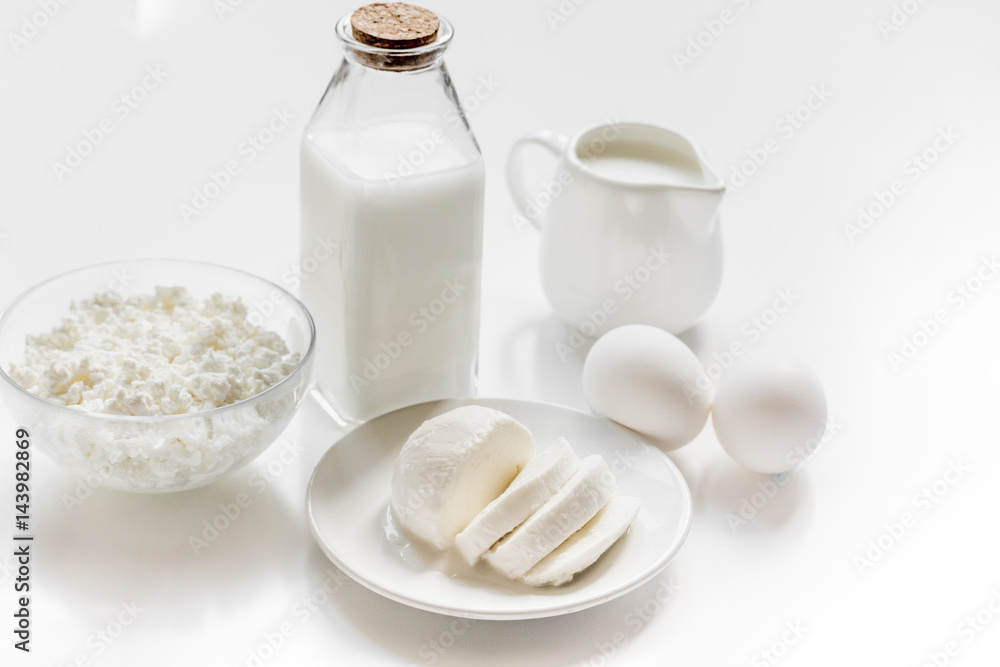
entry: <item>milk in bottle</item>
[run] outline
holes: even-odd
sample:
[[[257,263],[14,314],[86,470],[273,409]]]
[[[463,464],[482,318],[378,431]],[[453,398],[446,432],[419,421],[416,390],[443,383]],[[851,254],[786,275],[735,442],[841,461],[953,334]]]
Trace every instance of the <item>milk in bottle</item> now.
[[[484,168],[480,152],[459,105],[441,57],[453,33],[447,21],[419,8],[398,4],[367,6],[338,22],[337,32],[346,56],[306,130],[301,144],[301,240],[303,256],[309,256],[319,240],[337,249],[301,282],[301,297],[314,317],[317,333],[315,376],[322,395],[343,419],[357,422],[415,402],[475,394],[479,318]],[[359,15],[374,7],[376,20]]]

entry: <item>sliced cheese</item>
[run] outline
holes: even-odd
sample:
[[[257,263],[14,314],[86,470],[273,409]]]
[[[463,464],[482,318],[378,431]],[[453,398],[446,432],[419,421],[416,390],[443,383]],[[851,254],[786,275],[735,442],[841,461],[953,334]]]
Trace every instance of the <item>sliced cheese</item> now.
[[[628,530],[638,513],[640,502],[638,497],[616,496],[611,497],[603,508],[585,525],[529,570],[524,577],[524,581],[532,586],[560,585],[570,581],[574,575],[590,566]]]
[[[394,514],[406,529],[440,549],[449,547],[456,537],[481,510],[504,491],[522,468],[534,457],[535,446],[530,432],[512,417],[493,409],[473,405],[458,408],[426,421],[412,433],[402,448],[395,464],[392,480],[391,503]]]
[[[583,458],[578,469],[559,491],[525,521],[497,543],[484,557],[491,565],[511,578],[519,578],[596,515],[610,498],[614,484],[614,477],[601,456],[594,455]]]
[[[543,506],[563,485],[578,468],[581,463],[566,440],[560,436],[548,449],[525,466],[502,494],[483,509],[455,539],[455,545],[468,563],[473,564],[502,537],[526,520],[531,514]]]

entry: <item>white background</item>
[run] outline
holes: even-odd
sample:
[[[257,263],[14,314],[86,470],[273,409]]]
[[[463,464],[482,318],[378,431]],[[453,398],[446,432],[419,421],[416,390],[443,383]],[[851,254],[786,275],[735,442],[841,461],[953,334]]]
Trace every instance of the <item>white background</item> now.
[[[809,361],[825,382],[834,424],[827,443],[746,525],[730,521],[768,478],[745,472],[725,457],[710,427],[674,457],[696,496],[694,524],[685,546],[660,578],[614,603],[556,619],[462,624],[387,601],[348,579],[307,618],[296,605],[322,587],[332,569],[307,533],[303,493],[314,464],[338,435],[308,402],[283,439],[303,450],[208,549],[195,556],[188,540],[276,457],[281,443],[247,469],[205,489],[171,496],[130,496],[99,490],[70,513],[63,503],[79,482],[38,453],[34,470],[33,653],[13,651],[11,556],[1,556],[3,664],[241,665],[286,621],[294,630],[266,665],[557,665],[600,664],[763,665],[773,644],[782,665],[922,665],[955,641],[948,664],[978,666],[999,660],[1000,596],[1000,450],[997,433],[1000,386],[1000,278],[994,276],[960,309],[952,292],[1000,250],[997,186],[1000,134],[1000,4],[983,0],[798,2],[716,0],[708,3],[521,0],[496,3],[441,1],[429,5],[454,22],[457,36],[446,58],[460,95],[496,88],[470,103],[469,116],[488,164],[481,373],[482,395],[537,399],[586,409],[579,381],[584,350],[562,361],[554,347],[571,333],[554,318],[541,293],[536,266],[537,234],[515,226],[502,175],[506,151],[519,135],[542,126],[569,133],[610,117],[666,124],[693,137],[726,181],[770,137],[779,147],[723,204],[726,273],[716,304],[685,339],[707,365],[734,340],[763,351],[791,352]],[[340,59],[333,24],[355,6],[341,2],[247,0],[222,13],[208,0],[70,1],[23,45],[10,42],[39,9],[38,1],[7,0],[0,11],[0,137],[0,302],[67,268],[108,260],[158,256],[207,260],[248,270],[279,283],[298,258],[297,149],[302,130]],[[276,109],[294,114],[294,121],[199,215],[186,224],[178,210]],[[0,461],[0,532],[8,545],[13,524],[13,422],[0,423],[6,462]],[[61,182],[51,166],[105,117],[115,117],[114,131]],[[158,65],[167,78],[124,120],[112,114],[112,104]],[[913,358],[894,368],[889,358],[940,308],[949,319]],[[796,302],[753,342],[741,328],[768,308],[779,289],[792,291]],[[904,191],[860,236],[844,230],[897,179]],[[777,124],[806,102],[815,86],[831,94],[790,137]],[[143,611],[109,648],[91,640],[133,602]],[[937,481],[940,493],[930,509],[915,497]],[[781,646],[789,623],[805,629],[793,646]],[[914,518],[899,539],[886,536],[907,512]],[[914,180],[913,155],[937,158]],[[668,582],[679,590],[663,605],[655,597]],[[966,618],[982,610],[984,625],[972,633]],[[943,152],[934,148],[935,136],[956,135]],[[942,481],[952,465],[966,469],[952,484]]]

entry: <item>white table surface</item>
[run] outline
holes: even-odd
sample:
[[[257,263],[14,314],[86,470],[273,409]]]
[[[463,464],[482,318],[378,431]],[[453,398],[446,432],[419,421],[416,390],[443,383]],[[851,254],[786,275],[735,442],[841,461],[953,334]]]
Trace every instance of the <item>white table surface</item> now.
[[[383,599],[337,572],[312,542],[302,505],[308,475],[339,432],[308,402],[282,439],[302,449],[220,538],[196,557],[188,538],[277,458],[281,444],[220,484],[176,496],[129,496],[99,489],[71,513],[63,503],[79,482],[39,454],[34,472],[33,652],[13,650],[13,421],[3,418],[0,632],[3,665],[253,665],[252,652],[264,653],[264,665],[846,665],[995,665],[1000,658],[1000,453],[997,410],[1000,379],[1000,279],[993,275],[961,309],[952,293],[1000,251],[997,156],[1000,142],[1000,4],[983,0],[806,3],[740,0],[703,3],[578,0],[490,3],[441,0],[431,5],[457,27],[447,61],[461,95],[491,89],[469,114],[488,164],[480,394],[541,400],[586,409],[579,380],[583,351],[563,362],[554,346],[570,334],[545,303],[536,272],[537,234],[516,228],[503,181],[504,154],[518,135],[542,126],[570,133],[608,117],[661,123],[691,135],[724,178],[771,138],[778,150],[724,204],[726,271],[719,298],[696,328],[683,337],[706,363],[736,340],[763,351],[789,351],[807,360],[824,380],[835,427],[823,449],[744,525],[732,530],[729,520],[766,480],[728,461],[710,427],[674,457],[696,496],[694,523],[686,545],[660,577],[625,597],[589,611],[537,621],[460,623]],[[341,2],[228,0],[149,0],[64,3],[35,34],[23,27],[45,1],[7,0],[0,11],[0,171],[0,302],[74,265],[150,255],[207,260],[245,269],[280,283],[297,258],[297,138],[340,60],[333,24],[355,6]],[[205,211],[186,224],[177,210],[278,108],[295,118]],[[114,129],[77,169],[59,180],[51,164],[108,116]],[[888,356],[940,308],[949,319],[912,360],[894,369]],[[769,307],[779,289],[795,294],[794,305],[754,342],[742,332],[743,324]],[[844,228],[898,179],[902,193],[864,233],[850,240]],[[161,68],[162,80],[125,119],[111,105],[143,80],[147,68]],[[818,88],[830,94],[793,133],[778,125]],[[109,645],[97,633],[111,631],[128,604],[141,610]],[[868,566],[859,561],[879,539],[889,549]],[[706,44],[688,63],[677,64],[690,39]],[[291,630],[274,653],[260,647],[283,628]],[[909,160],[926,152],[937,160],[922,171]],[[908,516],[900,538],[886,535]]]

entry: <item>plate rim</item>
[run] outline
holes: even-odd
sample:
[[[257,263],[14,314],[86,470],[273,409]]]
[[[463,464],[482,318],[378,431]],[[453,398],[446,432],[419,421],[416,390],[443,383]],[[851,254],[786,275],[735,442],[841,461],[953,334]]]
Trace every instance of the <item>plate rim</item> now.
[[[525,620],[570,614],[600,605],[627,594],[648,582],[664,570],[677,554],[689,535],[693,519],[693,497],[686,478],[675,462],[665,452],[649,442],[638,433],[611,420],[568,406],[542,401],[498,397],[478,396],[440,399],[406,406],[376,416],[337,438],[318,459],[306,488],[305,507],[311,535],[326,557],[353,580],[378,595],[413,608],[452,617],[482,620]],[[680,483],[678,487],[681,493],[683,524],[670,545],[649,568],[639,573],[625,584],[573,602],[523,610],[471,610],[450,605],[430,602],[403,594],[375,583],[362,575],[329,548],[319,531],[313,509],[313,491],[317,474],[325,461],[342,441],[358,429],[402,411],[439,403],[481,404],[498,409],[492,403],[514,403],[569,412],[602,422],[642,443],[662,457]]]

